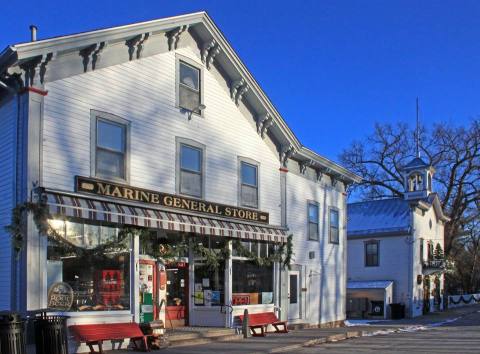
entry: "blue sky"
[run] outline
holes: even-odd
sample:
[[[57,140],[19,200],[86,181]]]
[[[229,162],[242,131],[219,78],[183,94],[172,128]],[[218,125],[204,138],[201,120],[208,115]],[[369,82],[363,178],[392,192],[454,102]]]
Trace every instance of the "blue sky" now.
[[[56,1],[9,1],[2,5],[0,17],[0,45],[2,49],[9,44],[29,40],[29,24],[36,24],[39,28],[39,39],[53,36],[90,30],[202,10],[209,13],[303,144],[336,161],[338,155],[352,140],[360,138],[371,132],[375,122],[390,122],[405,121],[415,124],[415,97],[420,97],[422,123],[428,127],[437,122],[452,124],[467,124],[470,119],[480,114],[480,25],[480,1],[295,1],[144,1]]]

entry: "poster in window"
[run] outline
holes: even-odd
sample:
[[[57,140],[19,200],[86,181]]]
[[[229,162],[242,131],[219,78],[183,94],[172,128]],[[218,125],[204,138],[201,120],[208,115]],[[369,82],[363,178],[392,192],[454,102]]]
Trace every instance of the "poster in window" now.
[[[202,284],[204,288],[206,288],[210,287],[209,282],[209,278],[203,278],[202,280]]]
[[[201,283],[195,283],[194,287],[194,291],[197,292],[201,292],[203,290],[202,285]]]
[[[211,306],[212,304],[212,290],[204,290],[204,302],[205,306]]]
[[[194,304],[197,305],[204,305],[204,293],[201,291],[195,291],[194,294]]]
[[[212,291],[211,300],[211,304],[215,306],[215,305],[219,305],[221,304],[220,299],[220,291]]]
[[[262,292],[261,294],[261,298],[262,304],[269,304],[273,303],[273,292]]]

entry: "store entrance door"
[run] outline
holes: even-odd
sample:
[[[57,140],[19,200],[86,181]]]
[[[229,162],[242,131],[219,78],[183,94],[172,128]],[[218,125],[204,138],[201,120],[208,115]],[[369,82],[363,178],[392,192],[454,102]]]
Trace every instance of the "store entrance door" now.
[[[289,299],[288,316],[288,320],[294,320],[300,318],[300,272],[298,271],[289,271]]]
[[[183,262],[179,262],[176,264],[166,268],[167,277],[166,296],[167,301],[166,312],[166,327],[171,328],[180,327],[188,325],[188,293],[189,289],[188,284],[188,264]]]

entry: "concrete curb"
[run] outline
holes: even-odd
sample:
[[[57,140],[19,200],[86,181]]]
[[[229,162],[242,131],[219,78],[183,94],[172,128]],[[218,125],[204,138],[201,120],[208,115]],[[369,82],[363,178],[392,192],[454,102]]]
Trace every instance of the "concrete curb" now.
[[[313,347],[322,344],[336,342],[353,338],[357,338],[365,336],[380,335],[404,332],[407,326],[403,326],[399,327],[395,326],[387,329],[380,326],[371,330],[354,330],[328,336],[308,340],[304,342],[271,349],[268,353],[280,353],[291,352],[295,350],[307,347]],[[433,328],[434,322],[429,324],[418,324],[417,327]],[[462,318],[471,314],[471,312],[468,313],[458,314],[459,315],[453,319],[456,320]],[[448,318],[441,321],[448,321]],[[383,334],[382,331],[386,331]],[[256,352],[251,354],[257,354]]]

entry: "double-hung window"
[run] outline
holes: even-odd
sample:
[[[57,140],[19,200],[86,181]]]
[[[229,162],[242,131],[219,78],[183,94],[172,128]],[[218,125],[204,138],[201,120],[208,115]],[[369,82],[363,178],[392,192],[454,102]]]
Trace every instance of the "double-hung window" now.
[[[190,111],[200,114],[201,96],[201,71],[197,68],[179,59],[178,64],[178,101],[179,107],[183,108]]]
[[[116,120],[112,120],[96,115],[95,120],[95,176],[111,179],[116,179],[127,180],[127,125]]]
[[[318,204],[309,201],[308,206],[308,239],[311,240],[319,240],[319,209]]]
[[[203,150],[197,147],[182,143],[180,145],[180,162],[179,193],[201,198],[203,194]]]
[[[339,242],[339,214],[338,210],[334,209],[330,209],[329,214],[329,239],[330,243],[338,244]]]
[[[241,161],[240,164],[240,177],[241,181],[240,186],[240,195],[241,205],[248,207],[258,208],[258,166],[247,162]]]
[[[373,241],[367,241],[365,244],[365,266],[370,267],[375,266],[379,266],[379,241],[375,240],[371,240]]]

